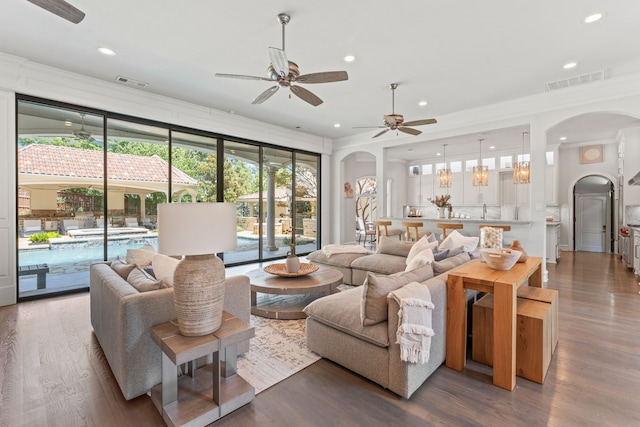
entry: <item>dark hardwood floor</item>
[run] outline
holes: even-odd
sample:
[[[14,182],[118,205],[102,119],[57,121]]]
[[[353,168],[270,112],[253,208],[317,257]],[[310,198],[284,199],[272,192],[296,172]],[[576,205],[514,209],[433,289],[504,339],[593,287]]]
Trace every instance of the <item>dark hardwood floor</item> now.
[[[213,424],[217,426],[380,426],[468,425],[497,426],[510,425],[543,426],[639,426],[640,420],[640,289],[633,275],[616,256],[591,253],[563,253],[559,265],[549,265],[549,288],[559,290],[559,343],[543,386],[519,377],[513,393],[491,385],[491,368],[469,361],[463,373],[441,366],[409,400],[403,399],[329,361],[322,360],[260,394],[249,404]],[[89,324],[89,294],[79,294],[0,308],[0,426],[155,426],[164,424],[148,396],[143,396],[128,402],[123,399]]]

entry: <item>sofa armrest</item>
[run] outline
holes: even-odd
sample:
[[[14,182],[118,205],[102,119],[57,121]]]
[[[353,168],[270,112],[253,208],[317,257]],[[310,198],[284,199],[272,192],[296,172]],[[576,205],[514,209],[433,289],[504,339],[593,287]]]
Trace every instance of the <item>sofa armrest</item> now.
[[[230,313],[247,323],[250,323],[251,298],[250,283],[249,277],[245,275],[239,275],[235,276],[227,277],[224,282],[225,283],[224,310]]]

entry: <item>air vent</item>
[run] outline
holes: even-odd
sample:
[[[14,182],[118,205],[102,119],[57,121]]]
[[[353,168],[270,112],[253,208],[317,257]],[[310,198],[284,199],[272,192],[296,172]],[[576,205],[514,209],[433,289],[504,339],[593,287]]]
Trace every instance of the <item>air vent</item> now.
[[[132,86],[139,88],[146,88],[148,85],[148,83],[122,76],[117,76],[116,79],[117,82]]]
[[[603,69],[603,70],[572,77],[566,79],[545,83],[547,91],[551,91],[575,86],[597,81],[607,80],[608,69]]]

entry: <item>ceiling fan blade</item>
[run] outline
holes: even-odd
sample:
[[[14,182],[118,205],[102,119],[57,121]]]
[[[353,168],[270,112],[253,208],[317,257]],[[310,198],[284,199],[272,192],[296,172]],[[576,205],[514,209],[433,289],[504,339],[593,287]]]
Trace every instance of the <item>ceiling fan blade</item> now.
[[[302,75],[296,78],[296,82],[301,83],[313,84],[314,83],[325,83],[343,81],[348,80],[348,75],[346,71],[330,71],[328,72],[321,72]]]
[[[260,104],[267,100],[269,98],[276,92],[278,91],[279,87],[278,85],[271,87],[263,92],[255,98],[252,102],[252,104]]]
[[[285,52],[281,49],[270,47],[269,50],[269,55],[273,66],[276,72],[283,78],[287,77],[289,73],[289,63]]]
[[[390,130],[389,128],[386,129],[378,133],[371,138],[375,138],[378,137],[382,135]]]
[[[26,0],[54,14],[75,24],[79,23],[85,18],[85,13],[63,0]]]
[[[437,120],[432,118],[433,119],[414,120],[416,121],[404,122],[403,125],[406,126],[419,126],[424,125],[433,124],[437,123]]]
[[[416,129],[406,127],[402,126],[404,127],[399,127],[397,128],[398,130],[408,134],[414,135],[418,135],[422,133],[421,131]]]
[[[311,92],[299,86],[290,86],[290,89],[296,96],[314,106],[317,106],[323,103],[322,99],[321,99]]]
[[[216,77],[231,78],[249,80],[272,81],[271,79],[264,77],[253,76],[245,75],[232,74],[216,73],[215,75]]]

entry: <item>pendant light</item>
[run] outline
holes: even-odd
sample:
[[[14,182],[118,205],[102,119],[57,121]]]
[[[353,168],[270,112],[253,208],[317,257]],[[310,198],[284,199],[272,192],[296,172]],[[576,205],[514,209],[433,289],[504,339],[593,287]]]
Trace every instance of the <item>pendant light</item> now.
[[[530,184],[530,162],[525,160],[525,145],[524,141],[525,137],[528,133],[526,132],[522,132],[522,154],[521,161],[516,162],[514,166],[513,178],[515,184]]]
[[[444,163],[443,168],[437,171],[437,176],[438,186],[441,188],[451,188],[451,169],[447,168],[446,157],[446,146],[449,144],[443,144],[443,159]]]
[[[488,171],[488,166],[482,164],[482,141],[485,139],[479,139],[480,150],[479,153],[479,158],[477,166],[474,166],[472,170],[472,182],[473,186],[488,186],[488,180],[489,176]]]

